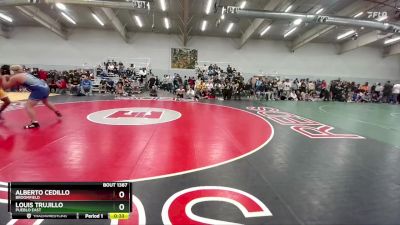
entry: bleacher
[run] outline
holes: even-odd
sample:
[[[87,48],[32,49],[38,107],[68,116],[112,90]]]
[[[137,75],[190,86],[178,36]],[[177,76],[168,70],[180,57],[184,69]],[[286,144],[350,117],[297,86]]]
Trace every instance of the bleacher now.
[[[150,70],[150,58],[139,58],[123,59],[115,57],[109,57],[101,64],[95,68],[93,81],[93,87],[92,91],[100,93],[101,81],[105,79],[109,80],[109,79],[113,80],[115,85],[122,77],[127,76],[127,71],[130,71],[131,75],[135,74],[140,75],[139,69],[145,68],[147,72]],[[125,68],[120,72],[119,68],[117,73],[112,69],[107,68],[110,62],[118,66],[120,62]],[[138,88],[134,88],[134,92],[140,93],[144,87],[140,85]]]

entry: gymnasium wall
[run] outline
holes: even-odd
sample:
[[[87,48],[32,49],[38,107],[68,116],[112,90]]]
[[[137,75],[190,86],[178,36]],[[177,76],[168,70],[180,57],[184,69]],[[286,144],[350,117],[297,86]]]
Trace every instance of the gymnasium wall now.
[[[361,81],[366,80],[400,80],[400,56],[394,56],[386,58],[381,57],[381,49],[369,47],[364,47],[342,55],[337,55],[334,44],[309,44],[294,53],[289,52],[284,41],[250,40],[240,51],[236,47],[235,40],[227,38],[205,37],[196,36],[190,40],[187,47],[199,49],[199,61],[230,62],[247,76],[261,73],[278,74],[285,77],[310,77],[328,79],[343,78]],[[158,75],[177,72],[181,74],[190,74],[194,72],[185,70],[177,71],[170,69],[170,47],[182,47],[180,39],[175,35],[147,33],[131,33],[130,43],[125,43],[117,32],[110,30],[104,30],[76,29],[72,31],[68,41],[64,40],[46,29],[37,27],[25,27],[13,29],[11,40],[0,37],[0,63],[13,63],[47,65],[58,65],[58,67],[68,67],[68,65],[81,66],[85,63],[89,65],[97,65],[108,57],[118,57],[123,59],[151,57],[151,65],[154,72]]]

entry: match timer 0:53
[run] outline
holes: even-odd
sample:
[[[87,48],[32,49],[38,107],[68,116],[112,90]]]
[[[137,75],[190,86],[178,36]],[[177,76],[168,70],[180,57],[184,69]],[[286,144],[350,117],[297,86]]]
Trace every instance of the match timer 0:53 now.
[[[129,213],[109,213],[109,219],[116,220],[125,220],[129,219]]]

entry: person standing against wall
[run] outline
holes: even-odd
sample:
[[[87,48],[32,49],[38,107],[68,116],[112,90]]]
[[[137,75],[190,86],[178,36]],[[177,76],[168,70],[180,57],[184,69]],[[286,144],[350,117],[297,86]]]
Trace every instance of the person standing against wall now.
[[[384,85],[383,92],[383,96],[382,101],[383,103],[387,103],[391,100],[389,99],[392,94],[392,89],[393,87],[391,83],[389,82],[391,81],[386,81],[388,82]]]

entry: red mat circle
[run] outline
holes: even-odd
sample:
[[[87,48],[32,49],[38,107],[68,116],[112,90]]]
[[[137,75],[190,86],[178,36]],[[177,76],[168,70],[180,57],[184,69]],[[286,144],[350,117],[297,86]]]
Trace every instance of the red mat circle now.
[[[6,122],[0,126],[0,181],[98,181],[141,180],[157,178],[186,173],[209,168],[239,159],[258,150],[269,142],[273,135],[273,128],[265,119],[243,110],[211,104],[192,103],[168,101],[155,101],[123,100],[121,101],[102,101],[67,103],[56,105],[64,115],[63,121],[59,122],[48,109],[42,106],[36,108],[41,126],[38,130],[23,130],[22,127],[27,120],[24,110],[16,110],[5,113]],[[116,108],[136,108],[134,107],[159,108],[177,111],[182,114],[180,118],[166,123],[136,126],[119,126],[94,123],[88,120],[87,116],[94,112]]]

